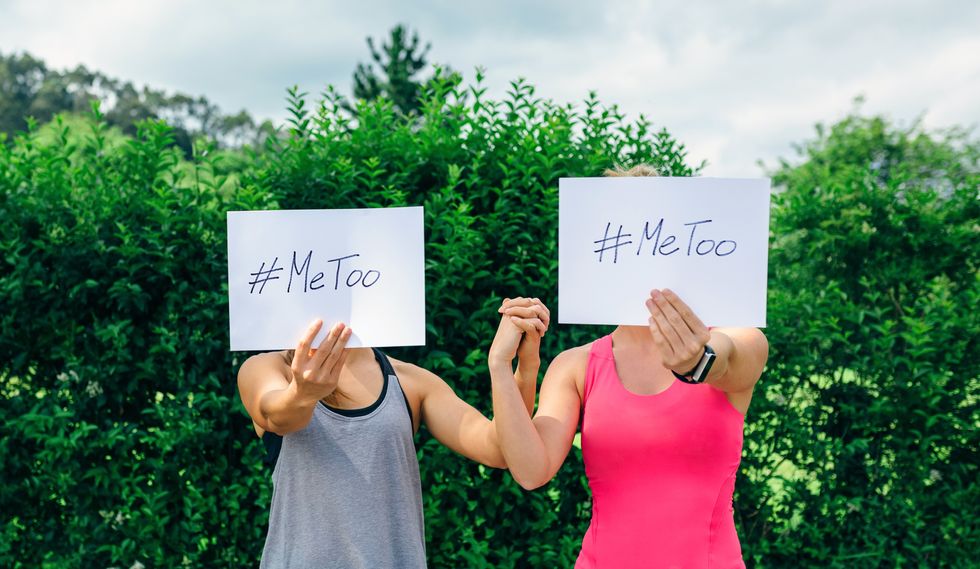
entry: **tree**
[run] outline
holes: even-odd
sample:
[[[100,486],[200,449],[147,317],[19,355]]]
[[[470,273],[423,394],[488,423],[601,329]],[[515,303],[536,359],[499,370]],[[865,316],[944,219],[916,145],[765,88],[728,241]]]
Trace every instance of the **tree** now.
[[[783,162],[775,173],[769,289],[771,355],[767,373],[759,385],[747,425],[743,478],[735,502],[748,555],[771,566],[873,567],[882,566],[967,566],[980,546],[977,509],[965,505],[980,503],[977,424],[980,419],[980,317],[980,247],[977,221],[980,217],[980,142],[964,131],[928,131],[918,124],[902,128],[883,118],[854,114],[829,127],[818,126],[816,137],[800,146],[800,162]]]
[[[262,463],[262,449],[237,396],[234,377],[245,354],[229,353],[225,255],[227,210],[425,205],[426,239],[427,292],[427,347],[393,349],[391,354],[442,374],[465,399],[489,410],[485,355],[496,327],[499,298],[514,291],[537,291],[554,307],[556,284],[558,179],[563,176],[596,176],[611,164],[657,163],[674,175],[692,175],[683,144],[642,118],[632,121],[591,96],[579,107],[536,98],[532,85],[516,80],[506,98],[490,98],[482,84],[464,85],[440,76],[426,84],[418,116],[401,113],[385,100],[358,104],[352,117],[334,96],[310,107],[294,89],[289,110],[291,128],[240,176],[220,176],[214,153],[195,153],[188,162],[177,159],[169,127],[157,121],[141,122],[138,137],[109,145],[103,122],[74,134],[63,128],[25,133],[0,148],[0,340],[0,567],[235,567],[255,567],[262,547],[271,493],[270,473]],[[578,448],[548,490],[525,494],[504,470],[487,469],[454,454],[423,432],[419,437],[430,568],[570,567],[575,561],[590,509]],[[594,335],[596,330],[564,328],[544,338],[544,358]]]
[[[358,64],[353,77],[353,94],[356,99],[373,100],[383,96],[391,100],[397,109],[406,114],[417,112],[421,104],[419,99],[423,83],[416,79],[416,75],[426,67],[428,54],[431,47],[431,43],[426,43],[424,49],[420,49],[420,40],[417,32],[412,33],[410,40],[408,31],[405,26],[399,24],[392,29],[387,43],[382,43],[380,50],[376,48],[373,38],[367,37],[367,43],[371,53],[373,64]],[[376,65],[379,69],[380,75],[374,70]]]
[[[137,88],[130,82],[121,81],[87,69],[83,65],[67,71],[49,70],[43,61],[26,54],[0,56],[0,130],[12,138],[13,134],[27,129],[29,116],[39,123],[44,123],[60,112],[88,112],[94,99],[99,101],[108,125],[119,127],[126,135],[135,136],[139,122],[149,119],[164,119],[172,128],[173,143],[181,149],[187,158],[191,155],[194,138],[207,137],[223,148],[239,148],[246,145],[258,146],[274,130],[270,122],[258,123],[244,110],[234,115],[224,115],[217,106],[204,97],[193,97],[180,93],[170,94],[147,87]]]

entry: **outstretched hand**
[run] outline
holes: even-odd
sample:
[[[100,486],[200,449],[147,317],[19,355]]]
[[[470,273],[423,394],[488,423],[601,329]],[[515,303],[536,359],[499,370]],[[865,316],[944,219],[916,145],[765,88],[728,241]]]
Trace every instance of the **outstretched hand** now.
[[[683,374],[687,373],[697,365],[704,352],[704,347],[711,338],[708,329],[686,303],[682,301],[678,295],[669,289],[653,289],[645,304],[651,315],[649,319],[649,329],[654,342],[660,352],[664,365],[676,373]]]

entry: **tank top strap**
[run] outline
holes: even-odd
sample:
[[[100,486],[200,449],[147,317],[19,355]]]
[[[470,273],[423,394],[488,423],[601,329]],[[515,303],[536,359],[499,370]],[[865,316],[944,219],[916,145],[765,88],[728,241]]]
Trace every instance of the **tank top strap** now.
[[[383,374],[387,376],[394,376],[395,374],[392,366],[387,356],[383,352],[376,348],[372,348],[372,351],[376,360],[381,368]]]
[[[589,397],[605,367],[613,360],[612,345],[612,341],[611,334],[594,340],[590,349],[583,391],[583,409],[586,404]]]
[[[387,356],[383,352],[376,348],[372,348],[375,358],[379,365],[385,377],[390,378],[394,378],[393,386],[400,392],[405,405],[413,432],[414,432],[414,418],[411,407],[404,390],[401,386],[398,378]]]

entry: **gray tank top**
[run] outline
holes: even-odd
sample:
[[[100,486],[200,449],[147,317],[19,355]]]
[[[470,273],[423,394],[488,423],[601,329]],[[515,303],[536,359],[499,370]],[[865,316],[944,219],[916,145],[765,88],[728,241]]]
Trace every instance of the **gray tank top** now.
[[[268,532],[260,566],[264,569],[294,568],[299,569],[334,568],[342,569],[425,568],[424,528],[419,470],[413,439],[412,419],[397,377],[386,357],[380,351],[374,350],[384,377],[381,395],[370,407],[354,410],[333,409],[319,402],[306,429],[283,436],[272,477],[273,491]]]

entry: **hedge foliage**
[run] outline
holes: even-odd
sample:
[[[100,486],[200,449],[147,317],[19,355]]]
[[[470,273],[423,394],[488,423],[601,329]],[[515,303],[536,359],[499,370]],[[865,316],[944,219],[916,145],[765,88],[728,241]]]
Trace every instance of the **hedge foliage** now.
[[[91,128],[70,128],[61,119],[0,146],[0,411],[4,419],[0,450],[0,565],[12,567],[242,567],[256,564],[264,538],[271,486],[261,447],[237,398],[234,376],[245,354],[227,352],[225,211],[242,209],[425,206],[427,346],[392,351],[441,375],[465,398],[489,413],[490,399],[485,360],[502,296],[532,293],[557,309],[557,178],[596,175],[612,164],[654,163],[669,175],[697,175],[682,144],[644,119],[630,120],[592,95],[577,107],[537,99],[531,86],[518,80],[500,101],[487,96],[481,83],[466,85],[442,75],[427,86],[419,116],[404,116],[383,99],[347,110],[329,89],[316,104],[291,90],[289,127],[262,152],[237,159],[233,176],[219,154],[202,142],[188,161],[174,148],[171,130],[162,123],[145,122],[134,139],[113,140],[97,112]],[[747,561],[760,566],[965,566],[978,548],[977,484],[977,315],[977,144],[968,136],[899,129],[881,120],[850,117],[806,145],[799,165],[783,164],[774,177],[781,188],[773,208],[769,330],[774,351],[747,421],[745,454],[736,494],[736,513]],[[422,471],[429,561],[431,567],[572,566],[591,512],[586,482],[577,448],[549,487],[525,493],[504,472],[484,468],[446,451],[423,430],[417,440]],[[603,333],[605,328],[556,326],[543,342],[543,360]]]

